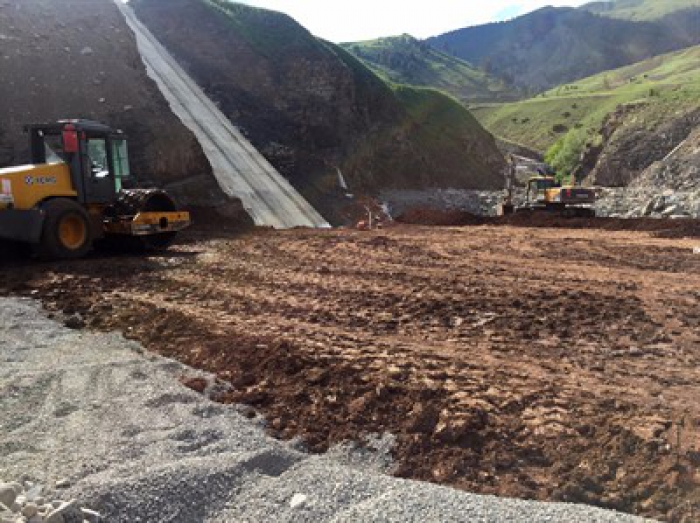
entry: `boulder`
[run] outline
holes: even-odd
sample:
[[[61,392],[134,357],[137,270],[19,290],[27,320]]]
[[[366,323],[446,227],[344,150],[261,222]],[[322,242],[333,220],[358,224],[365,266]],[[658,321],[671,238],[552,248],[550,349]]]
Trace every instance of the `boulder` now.
[[[662,216],[667,217],[680,214],[680,206],[677,204],[673,204],[666,208],[661,212]]]
[[[16,500],[18,495],[15,489],[12,485],[8,484],[0,484],[0,503],[6,507],[12,507]]]
[[[653,200],[649,200],[647,204],[642,208],[641,215],[644,216],[649,216],[653,213],[655,206],[655,201]]]

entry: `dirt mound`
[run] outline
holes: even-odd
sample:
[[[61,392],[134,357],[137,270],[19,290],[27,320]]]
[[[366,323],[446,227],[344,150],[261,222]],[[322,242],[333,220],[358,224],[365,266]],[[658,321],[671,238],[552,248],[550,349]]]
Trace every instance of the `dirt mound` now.
[[[458,226],[481,225],[487,221],[483,218],[465,211],[455,210],[442,210],[427,208],[417,208],[408,210],[399,216],[396,221],[400,223],[418,225],[441,226]]]
[[[583,502],[676,521],[690,521],[700,507],[698,438],[700,365],[696,348],[700,342],[700,259],[685,240],[658,240],[645,233],[564,228],[478,227],[470,229],[399,226],[379,232],[297,230],[208,237],[197,231],[172,252],[146,257],[97,257],[76,262],[2,267],[0,290],[42,298],[50,311],[80,317],[91,328],[122,331],[155,351],[211,371],[233,388],[219,400],[252,405],[266,415],[270,431],[283,438],[301,437],[312,450],[321,451],[338,442],[387,431],[396,435],[397,474],[450,485],[476,492],[540,499]]]
[[[657,236],[671,238],[694,237],[700,237],[700,220],[694,219],[672,219],[636,218],[631,219],[613,218],[566,218],[541,212],[534,213],[518,213],[489,220],[490,224],[523,227],[576,229],[588,229],[612,231],[625,231],[650,232]]]
[[[693,238],[700,237],[700,220],[687,218],[677,219],[633,218],[629,219],[617,218],[569,218],[543,212],[525,212],[499,217],[489,217],[477,216],[468,212],[455,210],[441,210],[426,208],[415,208],[404,213],[395,220],[399,223],[417,225],[440,226],[478,226],[482,225],[522,227],[529,228],[582,229],[617,231],[649,232],[658,237],[671,238]]]
[[[198,232],[196,233],[206,232],[211,235],[219,233],[236,232],[250,230],[255,227],[254,222],[248,214],[239,200],[234,200],[228,204],[216,207],[190,207],[192,222],[191,230]],[[189,238],[190,234],[185,234],[184,239]]]
[[[133,36],[112,0],[61,0],[24,0],[20,2],[0,1],[0,116],[0,167],[25,163],[28,159],[27,140],[23,132],[23,124],[48,122],[66,118],[85,118],[103,121],[126,132],[130,140],[131,166],[141,183],[165,186],[181,203],[207,206],[226,203],[212,175],[210,166],[195,138],[173,114],[154,82],[148,78]]]

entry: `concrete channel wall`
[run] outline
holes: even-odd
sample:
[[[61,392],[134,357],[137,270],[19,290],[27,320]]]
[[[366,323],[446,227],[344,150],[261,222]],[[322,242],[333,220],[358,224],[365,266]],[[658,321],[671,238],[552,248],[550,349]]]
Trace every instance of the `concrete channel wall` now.
[[[327,222],[253,146],[216,106],[151,33],[137,18],[132,9],[120,0],[114,0],[124,15],[128,24],[135,34],[138,47],[150,77],[156,82],[174,112],[189,129],[195,134],[212,166],[217,182],[225,194],[240,198],[246,210],[257,225],[282,229],[302,226],[311,227],[330,227]]]

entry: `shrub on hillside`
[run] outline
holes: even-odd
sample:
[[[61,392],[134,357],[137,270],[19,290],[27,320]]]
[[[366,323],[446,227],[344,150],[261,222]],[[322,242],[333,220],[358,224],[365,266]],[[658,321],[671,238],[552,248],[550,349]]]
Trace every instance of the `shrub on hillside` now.
[[[559,176],[568,176],[577,166],[582,152],[588,140],[587,132],[583,129],[571,131],[561,138],[549,149],[545,155],[545,162],[552,167]]]

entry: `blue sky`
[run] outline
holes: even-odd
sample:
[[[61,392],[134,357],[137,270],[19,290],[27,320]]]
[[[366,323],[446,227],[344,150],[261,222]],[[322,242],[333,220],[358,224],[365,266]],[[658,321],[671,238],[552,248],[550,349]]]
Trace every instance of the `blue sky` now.
[[[586,0],[433,0],[429,1],[371,0],[242,0],[246,3],[284,12],[290,15],[316,35],[335,42],[363,40],[406,33],[422,38],[467,26],[508,19],[547,5],[568,6],[582,5]]]

